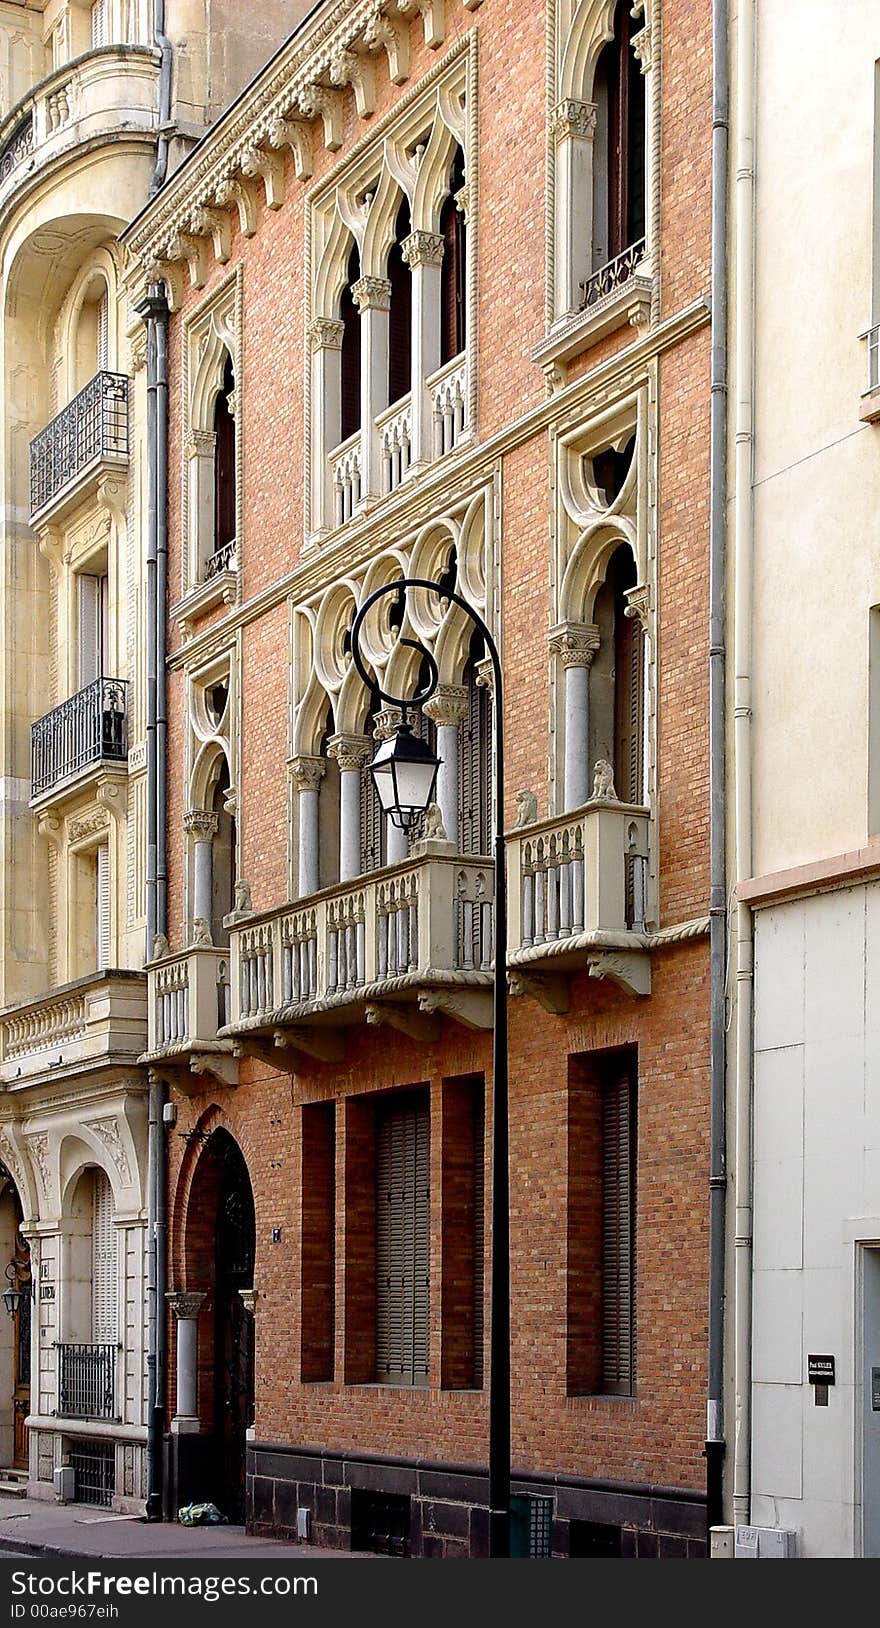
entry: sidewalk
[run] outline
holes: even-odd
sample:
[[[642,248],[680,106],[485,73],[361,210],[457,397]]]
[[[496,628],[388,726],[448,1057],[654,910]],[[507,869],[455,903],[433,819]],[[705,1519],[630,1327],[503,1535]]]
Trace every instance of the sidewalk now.
[[[248,1536],[240,1525],[187,1528],[175,1523],[147,1523],[139,1518],[118,1515],[81,1505],[66,1505],[0,1496],[0,1561],[8,1554],[70,1558],[201,1561],[208,1558],[220,1564],[231,1559],[316,1561],[376,1557]]]

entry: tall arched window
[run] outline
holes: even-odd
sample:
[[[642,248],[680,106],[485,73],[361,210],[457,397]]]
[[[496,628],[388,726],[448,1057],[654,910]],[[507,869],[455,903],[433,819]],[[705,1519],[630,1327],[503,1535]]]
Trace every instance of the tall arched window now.
[[[234,372],[231,358],[227,355],[221,388],[216,398],[214,411],[215,455],[215,520],[214,553],[215,557],[227,551],[236,538],[236,484],[235,421],[229,399],[234,390]]]
[[[395,238],[387,260],[387,275],[391,286],[390,299],[388,375],[388,406],[410,392],[412,381],[412,274],[403,257],[402,244],[411,232],[411,219],[408,201],[404,198],[399,209],[395,226]]]
[[[340,442],[345,441],[361,428],[361,330],[360,313],[352,294],[352,287],[360,279],[360,258],[358,248],[354,244],[350,254],[347,271],[347,280],[340,297],[339,315],[343,325],[340,384]]]
[[[644,793],[644,744],[645,660],[643,631],[638,617],[627,616],[627,592],[637,584],[637,567],[630,547],[622,542],[608,562],[604,583],[595,600],[594,619],[600,634],[600,646],[594,658],[589,677],[590,711],[589,763],[594,767],[598,758],[612,762],[615,792],[621,801],[641,805]]]
[[[620,0],[615,13],[614,37],[603,50],[597,63],[593,95],[597,108],[597,124],[594,154],[593,264],[596,269],[621,254],[645,236],[645,82],[632,48],[634,29],[628,0]]]
[[[441,268],[440,320],[441,332],[441,365],[445,365],[464,350],[466,345],[466,220],[455,200],[465,183],[464,156],[462,149],[457,147],[451,168],[448,194],[441,209],[440,230],[444,246]]]

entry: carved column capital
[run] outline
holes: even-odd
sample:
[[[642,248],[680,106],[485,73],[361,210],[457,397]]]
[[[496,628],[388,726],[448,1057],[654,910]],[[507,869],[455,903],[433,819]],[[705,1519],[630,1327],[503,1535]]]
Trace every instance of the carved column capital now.
[[[627,602],[624,612],[625,617],[638,620],[643,630],[647,628],[650,606],[650,587],[646,584],[642,584],[625,591],[624,596]]]
[[[573,667],[590,667],[601,642],[598,627],[594,624],[582,624],[567,622],[558,625],[551,630],[549,640],[549,649],[551,654],[560,657],[566,670]]]
[[[314,791],[318,789],[320,781],[326,771],[326,764],[324,758],[316,756],[300,755],[290,760],[288,767],[289,773],[297,792]]]
[[[186,458],[191,459],[203,456],[212,458],[216,449],[216,433],[212,431],[194,430],[189,433],[184,448]]]
[[[341,350],[344,332],[344,322],[335,319],[321,316],[314,319],[308,328],[307,332],[309,341],[313,350]]]
[[[422,230],[417,230],[412,232],[401,242],[401,252],[404,262],[411,267],[422,265],[440,266],[444,251],[444,241],[441,235]]]
[[[210,841],[218,832],[218,816],[211,812],[199,810],[189,810],[184,815],[184,830],[197,841]]]
[[[650,24],[645,24],[641,31],[633,37],[631,42],[633,53],[640,66],[641,74],[645,74],[652,68],[653,56],[652,30]]]
[[[173,1313],[177,1319],[197,1318],[201,1308],[207,1297],[204,1292],[181,1291],[167,1292],[166,1297]]]
[[[433,720],[438,726],[458,726],[466,716],[468,708],[468,691],[464,686],[440,684],[432,696],[424,703],[423,710],[426,716]]]
[[[373,738],[380,742],[390,739],[394,734],[402,719],[402,712],[399,707],[389,706],[382,709],[374,716]]]
[[[351,285],[351,295],[361,313],[369,310],[390,311],[391,285],[389,279],[369,276],[363,276]]]
[[[246,1288],[238,1291],[245,1309],[249,1314],[254,1315],[256,1308],[256,1303],[260,1293],[254,1288]]]
[[[327,744],[327,754],[338,763],[341,772],[360,770],[372,755],[372,744],[367,736],[343,733],[332,736]]]
[[[595,134],[597,123],[597,105],[568,98],[559,102],[554,109],[551,119],[551,130],[556,143],[572,136],[591,141]]]

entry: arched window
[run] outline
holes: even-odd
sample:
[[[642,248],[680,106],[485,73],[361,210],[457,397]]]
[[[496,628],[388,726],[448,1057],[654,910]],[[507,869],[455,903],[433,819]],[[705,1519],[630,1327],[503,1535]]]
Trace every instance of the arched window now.
[[[213,426],[215,435],[214,524],[214,556],[225,556],[234,542],[236,533],[236,482],[235,421],[229,399],[235,388],[234,372],[231,358],[227,355],[221,387],[215,401]]]
[[[593,266],[596,270],[645,237],[645,86],[640,67],[632,49],[633,27],[629,0],[620,0],[615,13],[614,37],[602,51],[596,67],[593,96],[598,111],[594,153]]]
[[[340,441],[344,442],[361,428],[361,332],[360,313],[352,294],[352,287],[360,279],[360,258],[358,248],[354,244],[350,254],[347,271],[347,281],[341,293],[339,313],[343,326],[340,368]]]
[[[442,206],[440,217],[440,233],[443,239],[444,248],[441,266],[440,320],[441,330],[441,365],[445,365],[464,350],[466,345],[466,220],[455,200],[465,183],[464,158],[462,149],[457,147],[451,168],[448,194]]]
[[[229,942],[229,929],[223,926],[224,918],[234,909],[235,889],[235,853],[236,843],[235,820],[227,807],[230,780],[228,766],[224,757],[215,786],[211,809],[217,819],[217,830],[212,847],[211,937],[214,945],[226,947]]]
[[[411,219],[408,201],[404,198],[399,209],[395,226],[395,238],[387,260],[387,275],[391,286],[390,299],[388,375],[388,406],[410,392],[412,381],[412,277],[410,268],[404,260],[401,245],[411,232]]]
[[[338,761],[327,753],[328,743],[335,731],[332,707],[328,706],[323,732],[318,749],[318,754],[324,761],[324,772],[318,784],[318,847],[319,887],[324,888],[336,885],[339,880],[340,775]]]
[[[644,712],[645,690],[643,630],[639,618],[628,616],[627,592],[637,583],[637,568],[629,545],[622,543],[615,551],[608,564],[603,585],[596,598],[594,616],[600,635],[600,647],[594,658],[589,677],[590,709],[589,761],[592,767],[599,758],[612,762],[616,795],[624,803],[642,804],[644,795]]]

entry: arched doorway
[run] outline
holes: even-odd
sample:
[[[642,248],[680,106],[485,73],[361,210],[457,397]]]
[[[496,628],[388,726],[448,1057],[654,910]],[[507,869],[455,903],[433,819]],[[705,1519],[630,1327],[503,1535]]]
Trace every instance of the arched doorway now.
[[[242,1152],[228,1132],[219,1128],[209,1136],[198,1163],[189,1199],[186,1259],[188,1289],[205,1292],[209,1296],[202,1319],[199,1355],[199,1412],[212,1437],[208,1455],[210,1497],[232,1523],[244,1521],[246,1431],[253,1421],[254,1391],[254,1325],[241,1293],[253,1288],[255,1245],[255,1211],[250,1179]]]
[[[0,1291],[12,1288],[20,1291],[16,1308],[12,1316],[0,1310],[0,1457],[0,1465],[26,1470],[28,1464],[28,1433],[26,1421],[30,1411],[32,1292],[29,1244],[21,1234],[22,1210],[17,1191],[8,1173],[0,1166]]]

